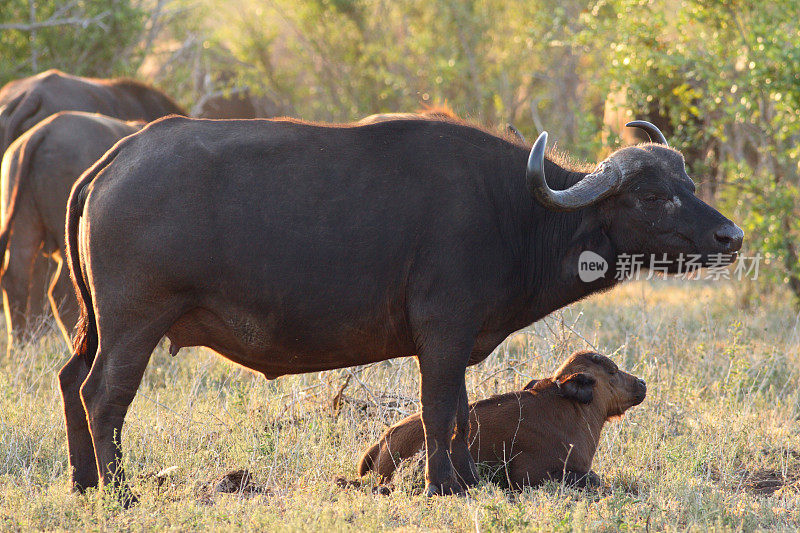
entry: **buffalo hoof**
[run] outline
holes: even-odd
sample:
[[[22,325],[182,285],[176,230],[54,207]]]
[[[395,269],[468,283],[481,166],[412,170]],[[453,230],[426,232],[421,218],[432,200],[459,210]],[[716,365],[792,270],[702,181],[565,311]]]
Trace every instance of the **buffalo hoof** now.
[[[447,495],[458,495],[463,496],[465,493],[460,484],[455,479],[447,482],[439,484],[433,483],[427,483],[426,495],[429,497]]]
[[[474,472],[470,472],[469,476],[459,476],[460,484],[466,489],[472,488],[477,486],[479,482],[477,477]]]
[[[562,480],[565,485],[578,489],[598,489],[602,488],[604,484],[601,478],[593,471],[586,473],[580,472],[568,471],[562,476]]]

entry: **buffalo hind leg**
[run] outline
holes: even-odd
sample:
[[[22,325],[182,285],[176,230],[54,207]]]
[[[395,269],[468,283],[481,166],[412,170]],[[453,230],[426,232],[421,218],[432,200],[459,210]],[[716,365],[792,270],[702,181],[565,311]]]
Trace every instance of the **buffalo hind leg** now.
[[[62,258],[57,258],[58,266],[51,280],[47,294],[52,312],[56,320],[57,325],[65,341],[70,345],[70,332],[76,324],[79,316],[79,310],[72,283],[69,277],[69,270]]]
[[[101,321],[99,328],[100,343],[96,357],[88,376],[80,390],[81,397],[86,411],[93,442],[98,472],[103,486],[116,491],[123,506],[127,507],[137,501],[126,481],[122,463],[121,437],[124,420],[128,409],[134,398],[153,350],[168,327],[155,327],[151,324],[145,325],[116,316],[114,325],[125,325],[124,331],[104,330]]]
[[[29,306],[29,300],[36,301],[36,297],[31,298],[31,288],[33,284],[34,272],[41,272],[41,268],[33,269],[42,243],[42,234],[40,229],[34,225],[27,226],[18,221],[14,228],[14,232],[8,251],[8,263],[0,281],[2,285],[8,336],[7,354],[9,355],[13,344],[16,339],[27,339],[30,334],[29,322],[31,310],[41,315],[41,309],[35,309]],[[38,299],[43,302],[43,297]]]
[[[44,324],[44,320],[48,317],[49,311],[49,305],[47,295],[50,277],[54,271],[54,264],[51,258],[41,253],[41,248],[34,261],[29,290],[28,302],[27,306],[29,311],[28,330],[37,333],[39,328]]]
[[[460,392],[463,386],[466,366],[472,346],[472,342],[451,342],[443,339],[439,341],[433,341],[421,349],[418,358],[421,377],[421,387],[422,419],[425,435],[426,457],[426,474],[427,492],[429,496],[443,494],[458,494],[463,492],[463,488],[456,477],[451,456],[451,449],[454,440],[463,440],[463,446],[466,449],[466,441],[463,435],[454,432]],[[468,461],[472,461],[472,457],[467,454]],[[460,442],[455,448],[462,446]]]
[[[465,382],[462,380],[458,401],[456,420],[455,434],[451,446],[451,457],[454,468],[459,481],[463,487],[471,487],[477,485],[478,480],[476,467],[468,446],[469,424],[469,406]]]
[[[64,410],[72,485],[74,491],[82,492],[98,485],[98,472],[94,449],[85,411],[80,395],[80,387],[88,375],[89,370],[83,357],[74,354],[59,372],[59,378]]]

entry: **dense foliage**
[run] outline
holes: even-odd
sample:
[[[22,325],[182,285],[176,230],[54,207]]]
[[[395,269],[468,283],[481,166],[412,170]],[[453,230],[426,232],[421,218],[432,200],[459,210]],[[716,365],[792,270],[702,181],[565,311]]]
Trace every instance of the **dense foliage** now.
[[[14,27],[0,29],[0,84],[50,68],[57,68],[74,74],[101,77],[135,74],[142,60],[142,41],[145,37],[145,26],[149,12],[132,0],[81,0],[70,2],[59,0],[3,0],[0,10],[0,27],[7,25]]]

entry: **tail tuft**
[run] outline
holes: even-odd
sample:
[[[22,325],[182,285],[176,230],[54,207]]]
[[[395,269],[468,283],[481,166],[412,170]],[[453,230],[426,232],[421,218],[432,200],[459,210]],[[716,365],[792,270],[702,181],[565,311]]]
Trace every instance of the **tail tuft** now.
[[[81,312],[78,322],[75,327],[75,333],[72,340],[73,353],[84,358],[87,367],[91,368],[98,346],[96,329],[91,319],[85,312]]]

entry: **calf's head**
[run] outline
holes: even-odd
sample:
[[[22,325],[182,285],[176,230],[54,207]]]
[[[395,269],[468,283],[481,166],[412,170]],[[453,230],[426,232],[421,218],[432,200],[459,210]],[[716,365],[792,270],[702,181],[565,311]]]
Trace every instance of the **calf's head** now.
[[[592,404],[606,419],[622,415],[626,410],[641,403],[646,395],[646,385],[644,381],[619,369],[615,363],[609,358],[591,351],[580,351],[569,357],[554,374],[553,379],[563,397],[585,404]]]
[[[743,241],[743,231],[716,210],[696,197],[694,183],[687,174],[681,153],[669,147],[662,133],[653,125],[644,121],[634,121],[626,125],[645,130],[653,142],[620,149],[599,164],[594,171],[566,190],[551,190],[547,184],[544,169],[544,156],[547,140],[546,132],[541,134],[532,148],[528,161],[527,178],[528,187],[536,200],[548,209],[559,211],[573,211],[585,209],[584,227],[599,227],[616,254],[643,254],[643,266],[649,266],[651,256],[659,260],[659,266],[670,272],[680,272],[690,267],[726,264],[734,261]],[[690,264],[686,264],[687,256],[694,256]]]

